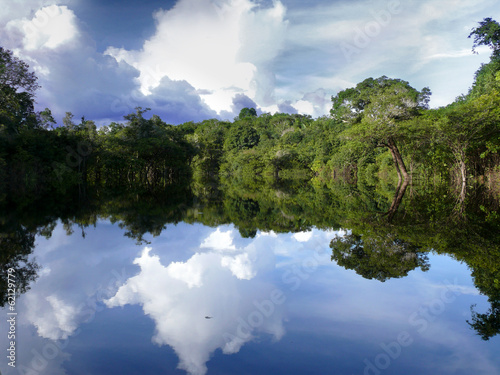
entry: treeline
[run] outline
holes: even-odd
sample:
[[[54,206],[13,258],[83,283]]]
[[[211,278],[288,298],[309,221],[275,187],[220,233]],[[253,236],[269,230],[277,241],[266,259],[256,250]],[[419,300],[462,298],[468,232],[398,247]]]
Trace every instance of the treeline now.
[[[499,173],[500,123],[500,24],[487,18],[471,33],[475,45],[489,45],[493,51],[490,61],[477,71],[472,89],[449,105],[438,109],[428,109],[430,93],[428,88],[417,90],[406,81],[384,77],[370,78],[332,97],[331,115],[315,119],[305,115],[277,113],[257,115],[255,109],[245,107],[232,122],[215,119],[173,126],[165,123],[156,115],[146,119],[147,109],[137,108],[136,112],[125,116],[125,121],[97,128],[94,122],[83,118],[76,124],[71,113],[67,113],[62,125],[57,127],[49,109],[38,113],[34,111],[34,97],[37,87],[36,78],[25,63],[14,57],[10,51],[0,48],[0,157],[1,189],[3,193],[37,194],[49,190],[62,191],[88,185],[154,188],[167,185],[192,176],[196,178],[267,179],[316,176],[373,182],[379,177],[393,177],[400,180],[441,178],[454,180],[465,186],[469,177],[494,179]]]

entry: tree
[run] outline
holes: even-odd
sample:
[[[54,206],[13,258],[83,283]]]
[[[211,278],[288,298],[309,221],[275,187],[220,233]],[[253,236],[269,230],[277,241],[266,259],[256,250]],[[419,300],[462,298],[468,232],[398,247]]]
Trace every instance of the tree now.
[[[0,47],[0,130],[4,130],[10,135],[17,134],[21,128],[26,127],[31,128],[37,126],[37,119],[34,110],[34,98],[35,92],[39,87],[35,74],[29,71],[29,66],[24,62],[13,56],[13,52]]]
[[[488,64],[482,64],[480,68],[476,71],[473,85],[466,98],[476,98],[484,94],[487,94],[494,90],[499,90],[500,86],[500,24],[490,18],[486,18],[480,23],[480,26],[476,28],[470,33],[469,38],[474,37],[474,41],[472,51],[477,54],[476,48],[481,45],[488,45],[493,51],[493,53]]]
[[[255,109],[256,108],[243,108],[240,112],[238,118],[239,119],[243,119],[247,117],[257,117],[257,113]]]
[[[410,179],[397,143],[405,134],[403,122],[417,116],[421,110],[427,108],[431,91],[427,88],[419,91],[410,86],[408,82],[398,79],[393,79],[383,76],[377,79],[369,78],[360,83],[354,88],[350,88],[342,91],[332,98],[333,106],[330,113],[336,121],[348,123],[349,127],[343,134],[345,138],[366,142],[375,147],[387,147],[391,152],[399,179]]]
[[[479,27],[474,28],[468,37],[470,38],[473,37],[474,41],[472,51],[477,54],[476,48],[482,45],[486,45],[493,50],[493,57],[500,57],[500,24],[490,18],[485,18],[483,21],[479,22]]]
[[[430,111],[431,122],[434,122],[432,130],[434,141],[448,146],[460,171],[462,187],[465,188],[467,177],[467,169],[470,162],[470,157],[472,153],[482,149],[489,141],[499,140],[500,134],[500,92],[496,91],[464,102],[459,102],[438,110],[433,113]]]
[[[62,120],[63,124],[69,131],[73,131],[76,125],[73,121],[74,115],[70,112],[66,112],[66,113]]]
[[[17,92],[22,91],[28,93],[31,98],[33,98],[35,91],[40,87],[37,83],[37,78],[34,73],[29,71],[29,66],[23,61],[13,56],[12,51],[0,47],[0,86],[9,86]]]
[[[257,145],[259,142],[260,137],[256,130],[252,126],[252,122],[246,120],[236,122],[229,127],[224,144],[224,150],[229,151],[235,149],[240,150],[249,149]]]
[[[467,320],[467,322],[471,328],[475,330],[478,335],[484,340],[487,341],[494,336],[500,333],[500,304],[497,300],[490,308],[487,313],[482,314],[475,311],[474,308],[476,306],[471,306],[471,321]]]
[[[55,119],[54,119],[51,111],[49,108],[45,108],[45,110],[38,113],[38,121],[40,125],[43,129],[53,128],[53,127],[56,123]]]
[[[34,103],[29,93],[25,92],[16,92],[14,88],[4,85],[0,85],[0,131],[4,131],[11,136],[19,133],[20,129],[25,128],[31,128],[36,127],[36,115],[34,111]]]

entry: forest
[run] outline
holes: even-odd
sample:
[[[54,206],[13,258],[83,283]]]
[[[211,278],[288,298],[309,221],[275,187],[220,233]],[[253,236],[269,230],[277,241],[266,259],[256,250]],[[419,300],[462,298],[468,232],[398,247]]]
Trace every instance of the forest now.
[[[471,33],[473,49],[484,44],[492,49],[490,61],[477,69],[471,89],[446,107],[429,109],[430,88],[415,89],[406,81],[389,77],[369,78],[333,96],[330,115],[314,119],[309,116],[283,113],[257,115],[256,108],[244,108],[233,121],[208,120],[171,126],[145,108],[138,108],[120,121],[97,127],[94,121],[85,118],[77,119],[68,112],[58,127],[49,109],[35,111],[37,79],[26,63],[15,57],[11,51],[0,47],[0,186],[2,279],[7,268],[20,262],[25,264],[24,289],[36,278],[37,265],[28,260],[36,235],[49,236],[59,219],[70,233],[76,225],[85,236],[85,228],[104,218],[125,228],[125,234],[142,244],[147,234],[158,235],[167,225],[181,221],[201,223],[212,226],[233,222],[244,237],[253,237],[257,231],[294,232],[313,228],[349,228],[349,234],[330,243],[333,260],[367,278],[383,281],[395,277],[402,277],[415,268],[428,269],[426,253],[432,251],[449,255],[470,265],[477,288],[491,301],[491,310],[485,314],[473,312],[471,325],[485,340],[500,332],[500,266],[497,255],[500,250],[498,203],[500,189],[500,23],[486,17]],[[407,196],[403,203],[403,194],[417,185]]]
[[[70,112],[62,120],[62,125],[58,127],[49,109],[39,112],[34,111],[35,94],[38,87],[36,75],[30,72],[27,64],[13,56],[12,52],[2,48],[0,52],[0,172],[2,176],[0,190],[4,195],[10,192],[25,194],[72,189],[79,185],[131,187],[135,184],[146,187],[165,186],[181,179],[207,177],[241,179],[267,178],[314,177],[369,181],[379,178],[397,178],[402,181],[413,179],[421,180],[444,179],[466,186],[468,179],[496,182],[499,174],[500,120],[500,41],[499,23],[486,17],[470,34],[474,41],[473,48],[486,44],[492,51],[490,62],[478,68],[471,89],[446,107],[430,109],[428,104],[431,92],[427,87],[419,91],[403,80],[385,77],[369,78],[334,95],[330,115],[314,119],[309,116],[283,113],[257,115],[255,108],[244,108],[232,122],[213,119],[196,123],[190,122],[175,126],[167,124],[155,115],[147,116],[149,109],[138,108],[120,123],[115,122],[98,128],[94,122],[83,117],[77,121]]]

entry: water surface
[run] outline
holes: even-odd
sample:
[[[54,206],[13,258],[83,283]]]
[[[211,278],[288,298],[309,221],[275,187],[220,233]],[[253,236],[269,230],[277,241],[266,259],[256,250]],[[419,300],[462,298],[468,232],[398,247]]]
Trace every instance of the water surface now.
[[[111,212],[110,205],[84,224],[81,212],[72,219],[54,219],[49,229],[38,227],[29,259],[38,265],[36,280],[29,283],[30,289],[16,299],[16,368],[1,367],[4,374],[236,374],[423,374],[500,374],[499,338],[493,334],[485,341],[471,325],[473,311],[482,313],[495,308],[495,284],[484,293],[491,271],[487,266],[478,270],[473,256],[467,265],[462,251],[469,251],[468,245],[446,254],[442,251],[450,244],[449,230],[432,232],[433,225],[404,221],[413,213],[411,199],[402,205],[389,224],[380,218],[393,202],[390,195],[367,200],[359,190],[351,191],[360,206],[376,207],[359,216],[340,210],[352,197],[339,202],[335,190],[322,191],[335,212],[344,212],[345,221],[339,227],[337,218],[331,214],[332,226],[324,225],[327,215],[316,209],[316,226],[307,211],[314,212],[314,202],[300,204],[311,189],[298,194],[278,190],[273,192],[274,206],[261,196],[239,195],[226,190],[212,204],[198,195],[189,207],[182,207],[182,220],[175,219],[174,209],[164,215],[163,227],[151,207],[151,215],[127,209]],[[486,230],[496,219],[486,219],[492,212],[483,207],[481,220],[467,211],[467,227],[475,228],[476,241],[485,240],[477,226],[481,223]],[[7,348],[7,327],[2,325],[0,335],[4,354]],[[421,231],[427,231],[427,239],[436,245],[434,250],[422,242]],[[435,218],[442,214],[443,208],[432,211]],[[17,225],[34,234],[20,220]],[[494,234],[488,237],[494,251]],[[382,213],[372,220],[370,215],[378,211]],[[458,228],[452,237],[460,240]],[[8,309],[1,312],[7,318]]]

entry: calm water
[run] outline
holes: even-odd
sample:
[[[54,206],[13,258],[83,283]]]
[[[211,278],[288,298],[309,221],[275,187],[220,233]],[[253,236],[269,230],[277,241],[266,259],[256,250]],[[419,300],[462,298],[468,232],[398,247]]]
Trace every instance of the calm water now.
[[[422,196],[405,201],[390,224],[393,247],[384,248],[371,230],[388,237],[387,226],[379,214],[377,224],[367,225],[367,216],[353,217],[343,223],[331,216],[332,224],[330,228],[323,222],[310,225],[307,212],[316,210],[300,202],[300,196],[279,190],[274,192],[276,217],[263,208],[273,205],[261,196],[239,195],[225,189],[211,205],[199,195],[192,206],[183,210],[183,220],[164,220],[165,228],[156,231],[138,230],[139,221],[146,228],[158,228],[158,217],[128,209],[96,214],[91,219],[80,212],[74,220],[54,217],[45,222],[45,230],[38,229],[29,259],[40,265],[30,289],[16,299],[16,369],[8,366],[9,359],[2,358],[2,374],[396,374],[500,374],[500,335],[483,340],[470,325],[472,310],[483,313],[495,307],[496,290],[487,290],[484,273],[499,271],[478,269],[475,258],[466,263],[462,252],[444,254],[443,249],[454,244],[445,234],[416,222],[412,209]],[[355,253],[360,264],[332,259],[331,239],[351,239],[363,231],[364,254]],[[465,223],[481,236],[480,223],[489,231],[498,220],[485,207],[469,213],[473,202],[464,202]],[[359,190],[353,190],[360,200],[352,204],[376,207],[383,213],[391,204],[391,196],[365,199]],[[431,212],[434,218],[444,216],[456,229],[455,211],[440,206]],[[422,230],[435,242],[437,248],[431,251],[415,245]],[[4,322],[0,330],[2,352],[9,353],[8,326]],[[332,206],[338,197],[331,187],[323,192]],[[250,211],[263,217],[260,224],[245,216]],[[395,253],[397,257],[396,266],[387,264]],[[8,309],[2,309],[3,322],[9,318]],[[277,226],[273,229],[263,227],[266,220]],[[353,253],[359,241],[346,246]],[[253,224],[242,230],[243,219]],[[317,216],[328,215],[317,206]],[[460,233],[456,232],[451,236],[461,242]],[[375,254],[382,254],[383,261],[375,260]],[[486,212],[480,219],[474,212]],[[419,219],[429,224],[427,215]],[[456,209],[454,197],[450,207]],[[419,207],[416,215],[424,215]],[[448,233],[453,229],[441,228]]]

